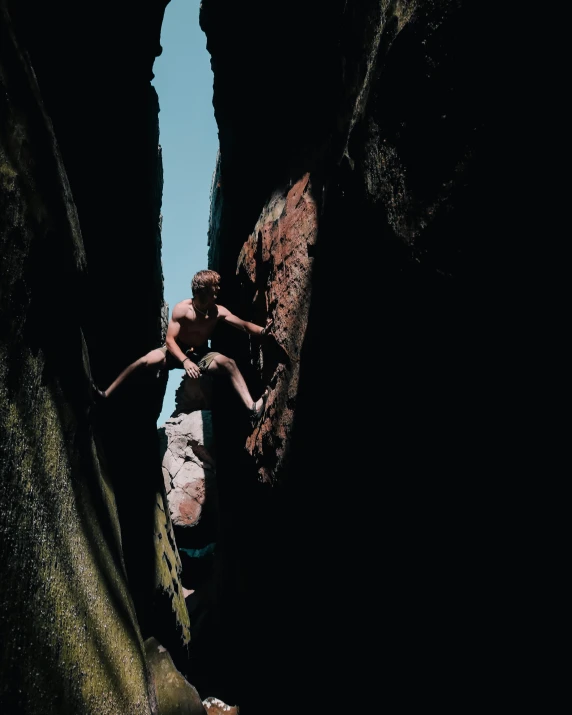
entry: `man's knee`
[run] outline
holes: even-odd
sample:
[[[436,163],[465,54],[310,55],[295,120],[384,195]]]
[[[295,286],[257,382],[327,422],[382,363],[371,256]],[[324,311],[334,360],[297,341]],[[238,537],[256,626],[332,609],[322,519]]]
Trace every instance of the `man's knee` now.
[[[165,366],[166,362],[166,357],[162,350],[153,350],[148,353],[144,356],[139,359],[139,364],[144,367],[150,367]]]
[[[223,355],[217,355],[213,360],[219,368],[228,372],[231,373],[238,369],[235,360],[231,358],[227,357]]]

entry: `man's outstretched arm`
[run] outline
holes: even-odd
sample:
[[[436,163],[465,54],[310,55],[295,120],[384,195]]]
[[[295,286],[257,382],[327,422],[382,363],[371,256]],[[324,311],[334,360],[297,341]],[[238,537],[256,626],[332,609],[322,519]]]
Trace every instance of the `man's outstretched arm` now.
[[[221,306],[219,306],[219,318],[234,328],[255,336],[264,337],[269,334],[273,322],[272,318],[268,318],[265,326],[263,327],[254,323],[244,320],[240,318]]]

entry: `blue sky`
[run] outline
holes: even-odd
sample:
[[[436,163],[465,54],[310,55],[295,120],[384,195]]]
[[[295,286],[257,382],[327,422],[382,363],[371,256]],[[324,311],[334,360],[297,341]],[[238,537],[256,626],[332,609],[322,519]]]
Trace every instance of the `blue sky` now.
[[[218,138],[212,103],[213,81],[209,55],[206,49],[206,37],[199,25],[200,0],[171,0],[166,7],[161,34],[162,54],[155,59],[153,85],[158,93],[160,109],[159,116],[160,144],[162,148],[164,178],[162,212],[162,256],[165,298],[171,311],[176,303],[191,296],[190,282],[195,272],[207,267],[207,239],[210,191],[218,147]],[[180,370],[171,370],[158,426],[163,424],[174,409],[174,395],[184,373]]]

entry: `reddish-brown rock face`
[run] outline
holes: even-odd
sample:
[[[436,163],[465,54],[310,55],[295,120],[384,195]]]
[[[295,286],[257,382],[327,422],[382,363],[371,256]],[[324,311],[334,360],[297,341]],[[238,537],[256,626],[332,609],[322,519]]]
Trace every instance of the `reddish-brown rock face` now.
[[[264,343],[258,355],[259,366],[270,387],[270,393],[263,418],[247,438],[246,449],[259,463],[259,475],[262,480],[271,482],[282,465],[285,449],[289,442],[298,386],[301,347],[307,326],[312,282],[312,262],[311,253],[317,239],[318,229],[317,207],[309,174],[307,173],[288,189],[276,192],[264,207],[251,235],[247,239],[239,255],[237,272],[256,287],[256,276],[261,273],[267,277],[267,289],[265,296],[268,317],[273,319],[272,334],[281,352],[282,359],[270,365],[264,363]]]

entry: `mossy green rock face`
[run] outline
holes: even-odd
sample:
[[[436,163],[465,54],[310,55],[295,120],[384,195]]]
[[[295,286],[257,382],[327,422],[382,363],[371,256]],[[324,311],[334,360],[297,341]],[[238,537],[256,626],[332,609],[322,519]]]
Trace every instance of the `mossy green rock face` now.
[[[170,602],[174,617],[174,622],[181,644],[185,646],[190,642],[190,621],[180,580],[182,568],[179,553],[175,541],[172,522],[170,517],[167,497],[163,489],[156,494],[154,530],[155,548],[155,588],[158,595],[156,599],[162,598]]]
[[[49,118],[45,114],[35,77],[11,30],[11,23],[2,0],[0,4],[0,256],[0,562],[2,570],[0,578],[0,712],[6,715],[148,715],[152,710],[143,645],[126,579],[114,491],[100,462],[89,419],[89,364],[81,327],[81,304],[86,262],[77,215]]]
[[[176,668],[167,650],[154,638],[150,638],[145,641],[145,649],[151,677],[157,697],[158,715],[207,715],[207,711],[204,707],[197,691]]]

